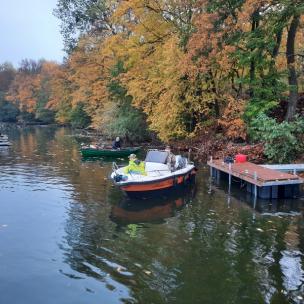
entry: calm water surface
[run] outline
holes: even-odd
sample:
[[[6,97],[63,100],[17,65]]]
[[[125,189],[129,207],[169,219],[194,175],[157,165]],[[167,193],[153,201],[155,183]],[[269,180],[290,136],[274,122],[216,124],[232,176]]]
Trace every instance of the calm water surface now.
[[[264,202],[254,203],[236,186],[228,196],[226,184],[219,186],[210,185],[208,168],[200,168],[196,185],[184,193],[176,193],[173,197],[144,202],[127,201],[118,189],[114,188],[107,178],[111,170],[111,163],[104,160],[82,160],[79,154],[79,145],[84,140],[65,128],[37,127],[33,128],[12,129],[7,132],[13,144],[11,148],[1,148],[0,156],[0,304],[34,304],[67,303],[76,304],[141,303],[145,304],[160,303],[304,303],[304,239],[303,200]]]

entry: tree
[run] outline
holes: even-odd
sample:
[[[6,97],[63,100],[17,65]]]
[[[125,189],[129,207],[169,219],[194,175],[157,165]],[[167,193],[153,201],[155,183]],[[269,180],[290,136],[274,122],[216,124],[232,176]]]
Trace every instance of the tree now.
[[[7,122],[12,122],[16,121],[16,118],[19,113],[17,107],[7,101],[5,96],[10,86],[14,79],[16,72],[11,63],[4,63],[0,65],[0,121]]]
[[[18,108],[22,115],[26,120],[36,120],[48,123],[53,122],[54,114],[52,110],[46,108],[50,98],[51,88],[51,82],[58,68],[58,64],[41,60],[37,62],[32,60],[23,60],[9,88],[7,95],[7,100],[13,103]]]
[[[287,112],[286,116],[286,120],[289,121],[293,119],[296,113],[297,104],[298,98],[298,86],[295,57],[295,45],[296,33],[299,26],[300,20],[300,14],[295,14],[292,18],[288,31],[287,43],[286,48],[286,56],[287,64],[289,75],[288,79],[289,87],[289,100]]]
[[[84,128],[88,126],[90,124],[91,120],[89,116],[87,114],[84,109],[84,105],[82,104],[77,104],[72,110],[70,114],[70,122],[73,128]]]
[[[129,95],[133,97],[132,104],[137,108],[142,110],[147,116],[148,125],[151,130],[156,131],[160,138],[167,141],[171,138],[184,136],[193,130],[188,130],[189,122],[193,112],[186,99],[187,93],[191,94],[191,90],[184,92],[184,88],[188,88],[186,80],[178,65],[181,60],[184,49],[184,43],[191,31],[192,9],[193,1],[130,1],[120,3],[113,17],[127,30],[111,38],[111,42],[107,41],[107,49],[111,45],[112,53],[125,63],[126,72],[119,78]],[[188,21],[188,31],[186,25]]]
[[[0,121],[3,122],[16,122],[17,117],[19,114],[18,108],[11,103],[5,100],[5,96],[4,93],[0,92]]]
[[[57,7],[54,11],[55,16],[61,20],[61,32],[63,36],[65,45],[65,50],[69,53],[77,46],[79,37],[88,34],[92,35],[96,37],[105,36],[115,33],[116,30],[111,21],[111,16],[117,1],[103,0],[58,0]]]
[[[66,64],[58,67],[54,73],[52,78],[50,80],[50,94],[49,99],[45,107],[45,108],[53,110],[55,113],[55,119],[57,123],[62,124],[70,124],[70,113],[72,109],[72,84],[68,78],[69,72]]]
[[[95,120],[100,119],[100,121],[97,125],[100,130],[101,128],[106,135],[112,138],[118,136],[127,140],[128,141],[140,141],[148,139],[150,135],[148,131],[148,127],[146,121],[146,116],[140,109],[136,109],[132,104],[132,96],[128,95],[126,88],[122,85],[118,79],[118,76],[126,72],[122,62],[118,61],[111,69],[111,79],[108,85],[109,99],[104,105],[100,118],[97,114],[94,118]]]
[[[37,99],[36,101],[37,90],[39,87],[39,74],[41,71],[42,65],[42,61],[37,62],[30,60],[26,59],[22,61],[14,79],[11,84],[7,96],[7,100],[11,102],[17,106],[21,112],[25,112],[34,113],[36,105]]]
[[[0,92],[7,92],[15,76],[16,72],[14,68],[11,63],[2,63],[4,64],[0,64]]]

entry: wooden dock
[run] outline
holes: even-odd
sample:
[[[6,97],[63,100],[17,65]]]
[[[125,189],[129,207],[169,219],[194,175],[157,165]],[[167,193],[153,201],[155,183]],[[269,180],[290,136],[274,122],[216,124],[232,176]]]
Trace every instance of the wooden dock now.
[[[221,176],[228,176],[230,187],[232,177],[236,178],[247,183],[247,191],[261,198],[265,198],[294,197],[298,195],[300,190],[299,185],[304,183],[303,179],[296,175],[286,173],[263,167],[249,162],[239,163],[231,163],[229,164],[225,163],[221,160],[211,160],[206,163],[210,166],[212,177],[219,181]]]

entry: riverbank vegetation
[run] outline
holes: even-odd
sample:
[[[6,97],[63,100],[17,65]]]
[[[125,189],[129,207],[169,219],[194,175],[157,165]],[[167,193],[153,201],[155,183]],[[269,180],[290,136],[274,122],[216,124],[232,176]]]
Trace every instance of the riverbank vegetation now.
[[[67,56],[63,64],[45,61],[24,60],[17,69],[6,63],[0,66],[0,119],[10,121],[33,121],[47,123],[71,124],[76,127],[93,127],[109,137],[121,136],[129,140],[145,140],[154,135],[166,142],[176,141],[185,145],[195,145],[197,152],[203,158],[217,150],[226,151],[229,144],[233,151],[244,149],[256,156],[258,151],[272,161],[284,162],[294,160],[304,152],[303,140],[304,126],[302,95],[304,83],[304,3],[300,0],[230,0],[131,0],[127,1],[71,0],[58,0],[55,14],[61,21]],[[238,146],[230,143],[244,143]]]

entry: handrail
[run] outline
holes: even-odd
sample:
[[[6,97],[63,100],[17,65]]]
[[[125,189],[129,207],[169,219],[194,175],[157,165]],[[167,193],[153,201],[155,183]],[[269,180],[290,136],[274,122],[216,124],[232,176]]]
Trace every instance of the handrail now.
[[[113,162],[112,165],[112,169],[117,175],[117,172],[116,172],[119,168],[117,164],[115,163],[117,162]]]

